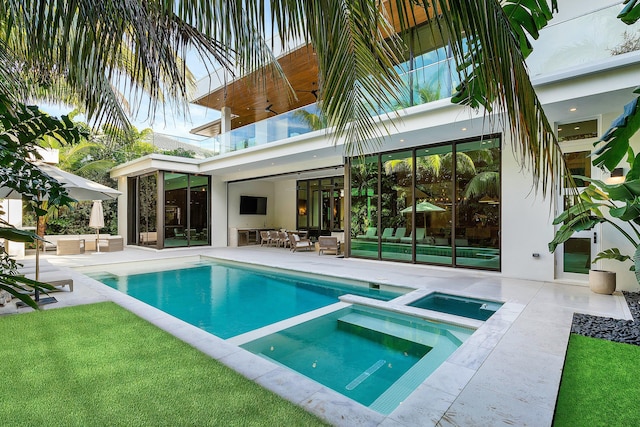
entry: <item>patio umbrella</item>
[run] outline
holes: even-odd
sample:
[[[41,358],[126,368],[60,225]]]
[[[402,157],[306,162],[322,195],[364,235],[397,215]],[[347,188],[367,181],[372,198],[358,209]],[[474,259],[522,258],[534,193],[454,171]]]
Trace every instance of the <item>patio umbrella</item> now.
[[[424,222],[426,226],[426,215],[428,212],[432,212],[445,211],[445,209],[433,204],[426,201],[422,201],[416,205],[416,213],[424,213]],[[400,211],[402,213],[411,213],[413,210],[413,206],[410,206]]]
[[[79,201],[96,200],[105,200],[114,199],[122,193],[119,191],[87,179],[62,170],[54,166],[45,163],[37,162],[35,165],[44,173],[54,179],[65,188],[69,196]],[[23,195],[9,187],[0,187],[0,198],[17,199],[21,199]],[[36,240],[35,279],[39,281],[39,241]],[[36,289],[36,300],[38,300],[38,295]]]
[[[104,227],[104,216],[102,204],[102,200],[94,200],[90,216],[89,227],[96,229],[96,249],[99,254],[99,230]]]
[[[438,211],[445,211],[445,209],[436,205],[433,204],[426,201],[425,201],[418,203],[416,206],[416,212],[418,213],[422,213]],[[413,210],[413,206],[410,206],[400,211],[402,212],[400,213],[411,213]]]

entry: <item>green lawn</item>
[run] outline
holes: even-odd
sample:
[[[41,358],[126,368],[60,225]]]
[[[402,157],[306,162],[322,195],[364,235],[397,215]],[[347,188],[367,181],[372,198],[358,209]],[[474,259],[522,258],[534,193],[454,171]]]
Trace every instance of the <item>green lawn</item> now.
[[[640,383],[638,376],[640,357],[640,346],[619,343],[572,334],[570,339],[561,382],[554,420],[554,426],[633,426],[640,424]]]
[[[222,425],[227,426],[324,425],[320,419],[252,382],[170,335],[112,303],[95,304],[0,317],[0,355],[2,375],[0,382],[0,421],[3,425],[43,425],[80,426],[96,425],[149,426],[193,426]]]

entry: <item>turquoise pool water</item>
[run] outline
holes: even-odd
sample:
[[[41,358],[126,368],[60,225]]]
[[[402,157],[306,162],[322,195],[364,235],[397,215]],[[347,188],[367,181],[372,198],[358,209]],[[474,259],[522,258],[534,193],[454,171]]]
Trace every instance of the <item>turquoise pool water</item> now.
[[[409,304],[410,306],[432,310],[479,320],[486,320],[498,310],[502,305],[502,303],[492,301],[459,296],[435,292]]]
[[[258,339],[241,346],[247,350],[288,367],[380,413],[389,414],[472,334],[473,330],[446,324],[432,322],[404,315],[371,308],[353,306],[314,319]]]
[[[108,266],[109,271],[123,271],[127,274],[114,274],[104,271],[85,272],[88,276],[189,323],[225,339],[307,312],[335,303],[341,295],[352,294],[387,300],[400,296],[403,292],[392,292],[361,286],[342,284],[332,281],[298,277],[282,272],[275,272],[216,262],[199,261],[162,271],[135,273],[135,267]],[[157,270],[168,266],[159,264]]]

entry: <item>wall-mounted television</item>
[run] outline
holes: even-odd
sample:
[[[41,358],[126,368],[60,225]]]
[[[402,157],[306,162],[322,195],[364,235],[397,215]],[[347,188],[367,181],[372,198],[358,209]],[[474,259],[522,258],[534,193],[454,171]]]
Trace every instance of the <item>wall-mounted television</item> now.
[[[240,215],[266,215],[267,211],[267,197],[245,196],[240,196]]]

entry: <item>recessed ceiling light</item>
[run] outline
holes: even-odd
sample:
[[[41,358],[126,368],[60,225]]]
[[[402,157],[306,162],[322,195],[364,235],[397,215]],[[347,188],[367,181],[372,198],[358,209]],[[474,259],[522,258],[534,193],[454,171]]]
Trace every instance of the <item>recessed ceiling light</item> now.
[[[559,128],[556,130],[561,131],[562,131],[562,128]]]
[[[318,155],[313,155],[313,158],[316,158],[317,156]]]
[[[569,109],[570,112],[574,112],[578,110],[577,109],[576,107],[573,107]]]
[[[405,142],[405,140],[404,139],[400,139],[400,142]]]
[[[467,131],[467,129],[468,128],[464,127],[460,129],[463,131]]]
[[[574,126],[574,130],[579,130],[580,128],[580,126],[576,126],[575,128]]]
[[[272,161],[271,165],[275,165],[274,161],[273,163]]]

